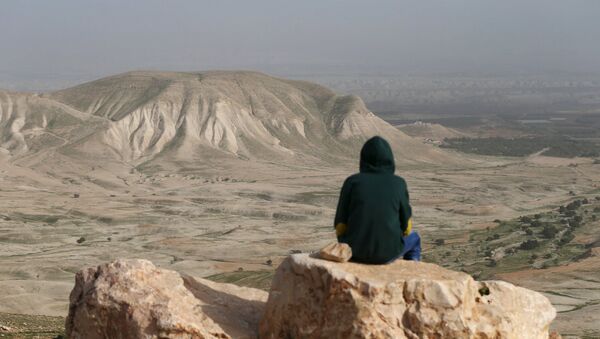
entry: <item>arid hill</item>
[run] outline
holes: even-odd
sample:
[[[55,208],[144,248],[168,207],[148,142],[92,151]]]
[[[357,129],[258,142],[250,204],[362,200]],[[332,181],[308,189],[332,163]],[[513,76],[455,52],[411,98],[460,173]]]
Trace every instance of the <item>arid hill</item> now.
[[[48,159],[55,160],[57,155],[80,161],[90,158],[112,160],[134,166],[158,159],[161,164],[212,159],[221,157],[244,159],[295,161],[308,159],[328,161],[337,161],[359,147],[364,140],[374,135],[380,135],[389,139],[399,157],[408,163],[418,161],[435,162],[446,157],[442,152],[416,141],[377,117],[366,108],[362,100],[355,96],[341,96],[322,86],[300,81],[284,80],[253,72],[234,72],[217,71],[198,73],[148,72],[131,72],[102,79],[48,94],[31,94],[0,92],[0,150],[15,157],[27,157],[26,164],[34,164]]]

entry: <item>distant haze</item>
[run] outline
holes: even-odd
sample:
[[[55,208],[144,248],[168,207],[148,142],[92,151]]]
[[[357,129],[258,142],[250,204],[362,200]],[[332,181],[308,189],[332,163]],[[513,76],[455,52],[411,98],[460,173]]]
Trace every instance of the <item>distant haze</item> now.
[[[514,0],[492,1],[470,0],[435,1],[364,0],[312,1],[159,1],[155,0],[117,1],[27,1],[7,0],[0,3],[0,86],[21,89],[52,88],[134,69],[184,70],[229,69],[253,69],[281,75],[340,73],[445,73],[460,72],[483,73],[541,73],[553,72],[600,73],[600,24],[600,0],[553,1],[543,0]]]

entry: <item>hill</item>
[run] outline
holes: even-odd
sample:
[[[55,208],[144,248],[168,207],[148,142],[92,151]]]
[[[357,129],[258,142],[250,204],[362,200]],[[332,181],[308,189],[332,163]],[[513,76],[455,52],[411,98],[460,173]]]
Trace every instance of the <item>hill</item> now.
[[[388,138],[399,158],[408,163],[418,161],[435,162],[443,153],[425,145],[397,130],[369,111],[357,96],[341,96],[326,88],[312,83],[280,79],[253,72],[218,71],[197,73],[145,72],[140,71],[116,75],[67,89],[41,95],[22,93],[0,92],[0,135],[2,151],[13,156],[35,158],[38,162],[48,158],[37,153],[50,151],[77,160],[89,158],[114,160],[135,166],[156,160],[163,162],[194,161],[223,157],[249,159],[290,161],[289,159],[337,161],[359,148],[363,141],[376,134]]]
[[[397,128],[401,131],[412,137],[423,139],[432,142],[440,142],[447,138],[455,138],[464,137],[465,134],[456,130],[439,124],[433,123],[427,123],[419,121],[411,124],[406,124],[398,125]]]

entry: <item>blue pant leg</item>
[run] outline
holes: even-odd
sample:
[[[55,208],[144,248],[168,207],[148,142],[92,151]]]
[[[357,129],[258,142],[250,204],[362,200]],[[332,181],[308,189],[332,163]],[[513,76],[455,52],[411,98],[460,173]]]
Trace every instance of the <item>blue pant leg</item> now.
[[[404,260],[408,260],[421,261],[421,240],[419,234],[416,232],[412,232],[407,236],[403,238],[404,247],[402,255]]]

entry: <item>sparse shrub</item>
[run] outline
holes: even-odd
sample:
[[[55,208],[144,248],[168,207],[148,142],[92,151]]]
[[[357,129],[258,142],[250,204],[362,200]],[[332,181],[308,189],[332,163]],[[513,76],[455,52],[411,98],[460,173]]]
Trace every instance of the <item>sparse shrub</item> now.
[[[491,267],[496,267],[497,265],[497,264],[496,260],[493,259],[489,260],[486,264],[486,266]]]
[[[557,228],[555,226],[551,225],[546,225],[543,229],[541,233],[544,237],[550,239],[554,237],[558,232]]]
[[[581,202],[583,204],[589,204],[589,202],[588,198],[584,198]]]
[[[533,235],[534,231],[528,228],[525,230],[526,235]]]
[[[574,216],[574,221],[578,222],[582,222],[583,221],[583,217],[578,215]]]
[[[571,232],[566,232],[563,236],[560,241],[560,245],[564,245],[567,244],[572,241],[575,237],[573,233]]]
[[[548,259],[549,259],[553,256],[552,255],[551,253],[548,253],[544,254],[543,258]]]
[[[54,216],[48,216],[43,219],[46,223],[51,224],[55,224],[59,219],[58,217]]]
[[[523,242],[519,245],[519,249],[528,250],[530,250],[538,247],[539,245],[539,241],[535,239],[531,239]]]
[[[538,220],[534,220],[533,222],[532,220],[531,226],[534,227],[538,227],[542,226],[542,222],[541,222]]]
[[[435,245],[440,246],[444,245],[445,243],[445,239],[440,238],[438,239],[437,239],[434,241]]]
[[[520,220],[523,223],[527,223],[527,224],[531,223],[532,219],[530,217],[526,216],[522,216],[521,215]]]
[[[76,242],[79,244],[80,244],[86,241],[85,236],[84,238],[83,236],[79,238]]]
[[[496,233],[497,234],[495,234],[491,237],[494,237],[492,238],[496,240],[500,238],[500,235]]]
[[[577,209],[581,206],[581,202],[579,200],[575,200],[567,205],[566,208],[567,210],[571,210],[572,211]]]

